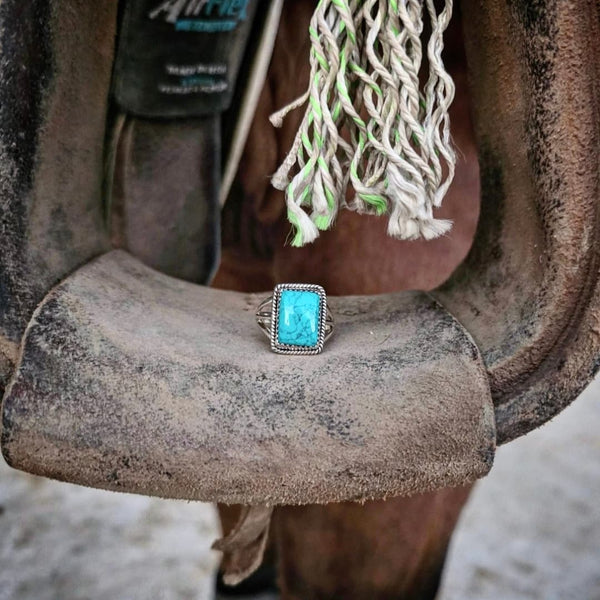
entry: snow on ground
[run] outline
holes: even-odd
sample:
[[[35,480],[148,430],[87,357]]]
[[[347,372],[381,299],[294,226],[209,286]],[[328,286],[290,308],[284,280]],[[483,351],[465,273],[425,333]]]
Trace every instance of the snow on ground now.
[[[37,478],[10,470],[3,462],[0,469],[0,600],[204,600],[212,597],[213,579],[218,556],[208,548],[218,533],[215,511],[210,505],[153,499],[140,496],[99,491]]]
[[[213,578],[218,556],[208,548],[218,533],[214,508],[203,504],[161,500],[92,490],[37,478],[11,470],[0,459],[0,600],[212,600]],[[582,397],[549,425],[499,450],[492,474],[479,484],[464,513],[453,542],[439,600],[600,600],[600,382],[595,382]]]
[[[600,380],[596,380],[578,400],[547,425],[499,449],[491,474],[478,485],[463,514],[453,541],[439,600],[600,600]]]

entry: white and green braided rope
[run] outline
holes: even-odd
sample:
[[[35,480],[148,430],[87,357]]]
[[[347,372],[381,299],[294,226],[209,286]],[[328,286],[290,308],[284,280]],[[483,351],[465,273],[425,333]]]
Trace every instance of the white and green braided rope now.
[[[370,214],[389,215],[388,234],[399,239],[435,238],[448,232],[451,222],[433,217],[433,209],[440,206],[454,175],[455,156],[450,137],[448,110],[454,96],[454,85],[442,62],[443,34],[451,18],[452,0],[446,0],[444,9],[437,15],[433,0],[320,0],[311,20],[309,31],[311,43],[309,88],[305,94],[271,117],[273,124],[278,127],[287,113],[306,104],[305,112],[291,150],[271,180],[274,186],[285,191],[289,220],[296,231],[291,245],[300,246],[312,242],[333,223],[340,206]],[[431,23],[431,34],[427,44],[428,77],[423,88],[418,80],[424,56],[421,39],[426,17]]]

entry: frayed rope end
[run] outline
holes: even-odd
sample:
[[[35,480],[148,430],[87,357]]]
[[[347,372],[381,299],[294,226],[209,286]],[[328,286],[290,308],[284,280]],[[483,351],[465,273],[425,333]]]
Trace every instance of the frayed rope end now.
[[[288,203],[288,212],[287,214],[289,222],[292,224],[294,232],[294,236],[291,242],[292,247],[301,247],[314,241],[319,235],[319,230],[315,224],[306,213],[306,212],[293,203]]]
[[[315,215],[312,219],[318,229],[322,231],[328,230],[331,226],[333,219],[331,215]]]
[[[437,219],[429,219],[407,218],[403,217],[398,219],[390,218],[388,225],[388,235],[396,239],[413,241],[421,238],[428,241],[443,236],[451,230],[453,223],[451,220]]]
[[[449,130],[449,108],[454,96],[454,85],[442,62],[443,35],[451,16],[453,0],[445,0],[445,8],[438,14],[431,0],[402,3],[391,0],[351,3],[346,0],[322,0],[316,7],[309,30],[312,47],[310,55],[311,71],[308,88],[304,94],[269,117],[274,127],[281,127],[286,114],[308,102],[291,150],[271,181],[275,188],[287,191],[288,217],[294,228],[293,246],[302,246],[315,240],[320,231],[330,227],[340,206],[375,215],[389,214],[388,235],[406,240],[422,239],[430,240],[449,232],[452,221],[433,218],[432,210],[440,205],[452,180],[456,161]],[[427,52],[423,52],[421,36],[427,16],[431,20]],[[428,58],[429,76],[423,86],[419,76],[425,54]],[[353,196],[352,207],[344,203],[348,194]]]

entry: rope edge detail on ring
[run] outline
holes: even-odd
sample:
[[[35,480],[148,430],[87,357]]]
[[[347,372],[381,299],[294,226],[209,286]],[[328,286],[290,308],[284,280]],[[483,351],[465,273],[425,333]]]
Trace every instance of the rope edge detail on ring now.
[[[325,291],[321,286],[313,284],[294,284],[286,283],[276,285],[272,296],[262,301],[257,310],[256,314],[257,324],[269,339],[272,351],[279,354],[298,355],[315,355],[321,353],[325,343],[333,334],[334,326],[333,316],[327,306],[327,299]],[[281,293],[287,290],[294,291],[303,291],[316,293],[319,297],[319,325],[317,343],[313,346],[290,345],[278,341],[278,329],[277,324],[279,316]]]

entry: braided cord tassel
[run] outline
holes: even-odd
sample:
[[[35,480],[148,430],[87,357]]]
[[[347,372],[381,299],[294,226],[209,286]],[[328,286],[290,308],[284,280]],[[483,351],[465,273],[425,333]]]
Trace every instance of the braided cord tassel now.
[[[293,246],[301,246],[314,241],[322,230],[330,228],[341,206],[367,214],[389,215],[388,235],[400,239],[433,239],[450,230],[451,222],[434,218],[433,209],[440,206],[454,175],[456,157],[451,143],[448,111],[454,96],[454,84],[442,62],[443,34],[451,18],[453,0],[446,0],[444,8],[438,15],[433,0],[319,0],[309,28],[311,46],[309,87],[305,94],[272,116],[271,122],[278,127],[290,111],[305,106],[305,112],[291,149],[272,179],[273,186],[285,191],[289,219],[294,229]],[[418,80],[423,60],[422,36],[425,18],[429,20],[431,33],[426,46],[428,77],[423,88]]]

